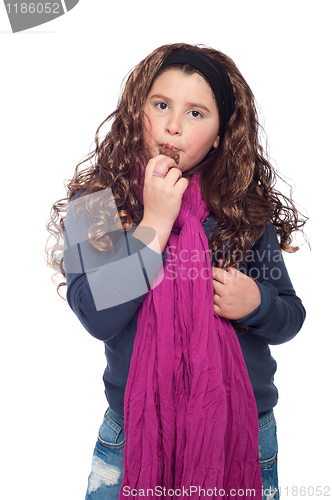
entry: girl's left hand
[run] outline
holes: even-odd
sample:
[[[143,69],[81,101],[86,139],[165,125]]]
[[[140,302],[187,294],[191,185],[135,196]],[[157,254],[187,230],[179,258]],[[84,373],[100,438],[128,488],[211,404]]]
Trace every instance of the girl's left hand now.
[[[237,320],[246,316],[256,309],[261,304],[261,298],[259,289],[256,283],[248,276],[231,267],[226,270],[214,267],[212,269],[214,296],[214,312],[221,317],[232,320]]]

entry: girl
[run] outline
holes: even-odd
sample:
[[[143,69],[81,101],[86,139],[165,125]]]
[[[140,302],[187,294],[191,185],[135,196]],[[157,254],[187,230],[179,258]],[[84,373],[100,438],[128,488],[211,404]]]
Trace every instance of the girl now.
[[[217,50],[185,44],[172,44],[158,48],[138,65],[129,75],[117,108],[97,130],[95,150],[87,159],[96,159],[90,168],[80,171],[78,166],[68,188],[67,198],[54,204],[49,229],[56,239],[50,253],[50,265],[60,268],[66,280],[68,303],[90,334],[104,341],[107,365],[104,375],[105,390],[109,406],[99,431],[86,498],[94,500],[141,496],[192,497],[278,498],[276,423],[273,412],[279,396],[272,380],[277,367],[267,345],[286,342],[295,336],[303,324],[305,311],[293,288],[280,251],[294,252],[290,236],[304,224],[291,200],[280,194],[274,187],[276,175],[259,142],[259,126],[252,92],[232,60]],[[100,143],[98,136],[101,126],[112,120],[111,130]],[[114,205],[119,223],[114,222]]]

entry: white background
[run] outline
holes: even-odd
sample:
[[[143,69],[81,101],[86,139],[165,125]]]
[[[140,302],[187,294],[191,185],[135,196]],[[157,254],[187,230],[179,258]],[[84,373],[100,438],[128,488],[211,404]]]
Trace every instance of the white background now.
[[[0,4],[0,33],[1,77],[0,82],[2,315],[1,348],[1,498],[8,500],[31,498],[35,500],[83,500],[97,431],[107,406],[103,391],[102,375],[105,365],[102,343],[89,336],[65,302],[58,297],[43,255],[47,233],[45,227],[52,203],[64,196],[63,180],[72,178],[75,165],[90,150],[97,127],[115,107],[121,82],[127,73],[150,52],[162,44],[177,42],[202,43],[220,50],[233,58],[251,87],[261,108],[269,141],[271,156],[280,172],[287,176],[294,189],[294,198],[310,217],[306,232],[310,238],[312,251],[305,244],[297,254],[285,256],[294,287],[307,308],[307,321],[298,336],[289,343],[271,348],[279,367],[275,378],[281,397],[276,408],[279,440],[279,477],[283,498],[301,496],[291,487],[330,486],[325,492],[332,496],[330,411],[331,385],[330,255],[331,251],[330,206],[331,158],[330,154],[331,92],[329,2],[252,0],[195,2],[189,1],[137,1],[81,0],[73,10],[52,22],[21,33],[12,34],[4,5]],[[287,186],[280,186],[289,195]]]

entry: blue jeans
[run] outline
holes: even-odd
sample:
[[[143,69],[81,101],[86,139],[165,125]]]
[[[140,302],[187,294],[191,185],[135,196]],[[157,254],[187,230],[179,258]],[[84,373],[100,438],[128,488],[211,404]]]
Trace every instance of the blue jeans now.
[[[105,414],[103,422],[99,430],[98,438],[93,455],[92,470],[89,478],[88,487],[85,500],[118,500],[119,495],[122,482],[123,472],[124,428],[124,420],[109,408]],[[276,431],[276,423],[272,409],[259,417],[259,451],[263,485],[263,500],[279,500],[277,469],[277,453],[278,449]]]
[[[259,422],[259,438],[258,442],[259,446],[259,458],[261,469],[263,485],[263,500],[279,500],[278,470],[277,467],[278,452],[277,429],[277,425],[273,410],[269,410],[258,418]]]

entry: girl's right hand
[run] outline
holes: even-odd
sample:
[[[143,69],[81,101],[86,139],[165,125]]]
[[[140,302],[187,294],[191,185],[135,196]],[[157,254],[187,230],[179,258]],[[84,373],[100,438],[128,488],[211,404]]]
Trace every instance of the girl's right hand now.
[[[177,166],[174,160],[164,155],[158,155],[150,160],[146,166],[145,175],[145,181],[143,195],[144,214],[143,219],[151,221],[159,226],[168,227],[172,228],[180,210],[182,197],[188,186],[188,180],[182,177],[182,172]],[[153,175],[154,170],[162,174],[166,174],[166,178],[161,178]]]
[[[164,155],[158,155],[150,160],[146,166],[145,175],[145,181],[143,193],[143,197],[144,213],[142,221],[138,227],[146,227],[151,228],[156,231],[158,237],[161,253],[163,252],[169,237],[171,230],[181,208],[182,197],[189,184],[188,180],[182,177],[182,172],[177,166],[174,160]],[[152,174],[154,170],[162,174],[166,174],[165,178],[158,177]],[[134,236],[141,239],[140,232],[136,230]]]

